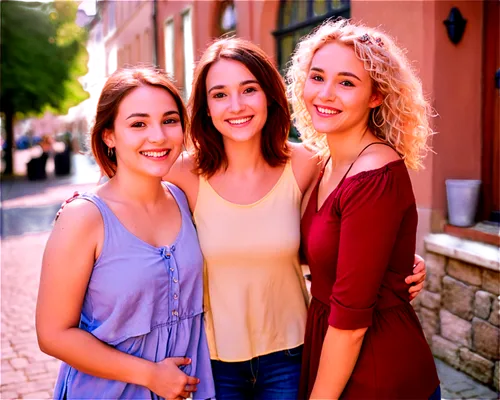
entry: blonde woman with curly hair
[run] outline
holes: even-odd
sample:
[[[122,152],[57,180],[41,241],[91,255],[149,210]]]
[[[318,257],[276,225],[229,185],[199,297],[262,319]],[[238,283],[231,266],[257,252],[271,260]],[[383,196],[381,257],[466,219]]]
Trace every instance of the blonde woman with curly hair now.
[[[308,313],[303,358],[300,398],[330,399],[335,398],[440,398],[439,382],[432,355],[417,317],[409,302],[408,287],[402,279],[412,271],[416,237],[417,215],[415,200],[407,168],[416,169],[421,167],[428,137],[433,133],[429,125],[429,107],[423,95],[421,83],[415,75],[401,49],[384,32],[345,21],[327,22],[298,44],[288,73],[289,93],[293,108],[295,122],[306,143],[318,149],[325,157],[325,163],[317,183],[306,195],[301,229],[303,250],[312,274],[312,301]]]

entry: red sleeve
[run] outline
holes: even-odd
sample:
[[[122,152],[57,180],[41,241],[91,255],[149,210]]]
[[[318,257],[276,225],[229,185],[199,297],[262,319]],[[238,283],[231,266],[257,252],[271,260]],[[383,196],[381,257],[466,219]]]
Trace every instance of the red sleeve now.
[[[339,329],[357,329],[371,326],[373,312],[377,299],[377,295],[389,262],[400,226],[403,219],[404,210],[408,207],[407,200],[399,195],[398,190],[401,186],[399,181],[403,175],[387,167],[374,173],[367,172],[352,180],[341,195],[337,209],[341,214],[340,236],[336,278],[330,298],[331,311],[329,317],[329,324]]]

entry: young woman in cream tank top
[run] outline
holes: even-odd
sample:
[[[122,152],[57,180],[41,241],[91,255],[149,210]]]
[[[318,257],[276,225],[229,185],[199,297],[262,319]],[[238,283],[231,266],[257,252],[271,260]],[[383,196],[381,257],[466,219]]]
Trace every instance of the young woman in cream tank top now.
[[[219,39],[206,50],[194,72],[193,89],[189,105],[191,110],[191,137],[195,151],[181,157],[166,178],[184,190],[192,211],[205,261],[205,293],[206,325],[217,397],[223,399],[293,399],[297,397],[308,300],[299,260],[300,226],[300,210],[302,197],[321,169],[320,159],[301,145],[287,142],[290,125],[290,116],[283,80],[267,55],[255,45],[242,39]]]

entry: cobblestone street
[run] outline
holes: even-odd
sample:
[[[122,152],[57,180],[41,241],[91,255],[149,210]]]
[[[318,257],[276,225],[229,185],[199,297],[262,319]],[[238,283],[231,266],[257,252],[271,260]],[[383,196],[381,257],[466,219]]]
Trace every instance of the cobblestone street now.
[[[43,249],[48,238],[52,219],[62,201],[73,194],[75,190],[84,191],[93,186],[98,176],[89,174],[87,181],[53,180],[36,184],[24,181],[13,182],[2,182],[2,195],[1,288],[1,364],[0,399],[16,399],[20,398],[43,399],[50,398],[60,362],[40,352],[37,343],[35,329],[35,307]],[[441,380],[443,399],[494,399],[499,398],[496,393],[437,359],[436,362]]]
[[[70,176],[62,178],[51,177],[51,166],[48,166],[49,180],[31,182],[21,178],[2,182],[1,257],[1,288],[0,295],[1,317],[1,356],[0,399],[17,399],[21,398],[42,399],[51,398],[60,362],[42,353],[38,347],[35,330],[35,309],[42,256],[54,216],[63,200],[71,196],[75,190],[84,191],[94,186],[100,175],[86,157],[77,154],[73,158],[74,173]],[[16,153],[16,173],[20,175],[24,174],[23,167],[30,153],[25,151]]]

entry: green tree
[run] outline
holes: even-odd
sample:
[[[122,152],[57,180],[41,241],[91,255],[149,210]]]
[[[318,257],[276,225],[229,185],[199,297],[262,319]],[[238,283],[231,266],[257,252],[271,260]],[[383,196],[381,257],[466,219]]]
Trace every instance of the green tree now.
[[[6,166],[4,174],[13,174],[13,149],[14,145],[13,126],[15,117],[40,114],[46,111],[65,114],[69,108],[85,100],[88,96],[78,81],[78,77],[83,76],[87,71],[87,62],[88,56],[85,46],[88,32],[76,24],[77,2],[61,0],[48,3],[28,3],[16,1],[4,1],[0,2],[1,12],[1,68],[0,72],[1,82],[0,88],[1,100],[0,110],[4,116],[7,147],[5,157]]]

